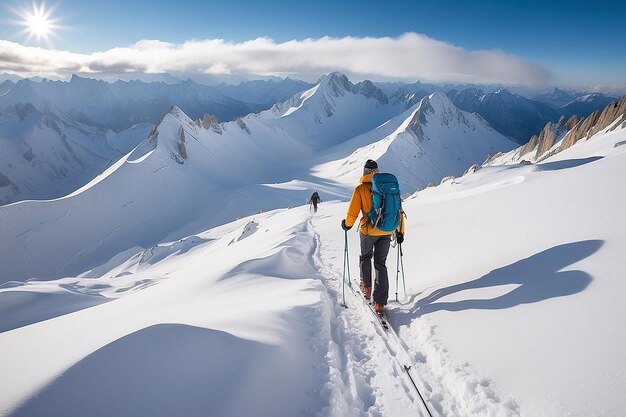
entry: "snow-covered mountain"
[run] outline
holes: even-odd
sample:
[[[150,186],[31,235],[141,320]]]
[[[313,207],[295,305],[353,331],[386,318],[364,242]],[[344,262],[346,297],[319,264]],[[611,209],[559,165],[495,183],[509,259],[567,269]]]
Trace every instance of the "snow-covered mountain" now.
[[[225,96],[233,98],[242,102],[259,106],[259,111],[269,108],[273,104],[285,101],[300,92],[311,88],[313,85],[304,81],[292,79],[288,77],[284,79],[277,79],[245,81],[235,85],[220,84],[214,88],[223,93]]]
[[[525,98],[518,94],[511,93],[505,88],[492,93],[485,93],[481,90],[476,88],[469,88],[459,91],[453,90],[446,93],[452,102],[459,108],[466,111],[478,113],[496,130],[519,144],[525,144],[531,136],[540,132],[547,122],[558,120],[560,116],[558,112],[543,103]]]
[[[320,176],[333,171],[337,180],[350,184],[356,183],[362,174],[362,167],[367,159],[376,159],[382,170],[394,171],[400,179],[402,190],[411,191],[439,181],[446,176],[461,175],[468,166],[484,160],[485,156],[499,149],[513,149],[515,144],[489,126],[487,122],[478,115],[462,111],[453,105],[444,93],[432,93],[408,110],[376,129],[344,143],[328,151],[324,158],[332,160],[315,167]]]
[[[390,102],[388,97],[378,88],[369,81],[362,81],[356,84],[351,83],[345,75],[335,72],[322,77],[317,85],[286,102],[275,105],[270,112],[264,112],[259,115],[260,120],[268,120],[277,125],[295,137],[299,137],[309,146],[317,150],[323,149],[370,130],[383,123],[404,110],[406,102]]]
[[[576,99],[577,95],[576,91],[566,91],[562,89],[558,88],[553,88],[543,91],[538,95],[534,97],[534,100],[541,102],[555,109],[561,108]]]
[[[551,107],[560,114],[566,117],[570,117],[575,115],[581,118],[587,117],[596,110],[601,110],[606,107],[609,103],[617,101],[617,98],[601,93],[594,93],[575,91],[567,91],[557,88],[553,88],[543,92],[533,99],[539,101]]]
[[[110,83],[100,80],[85,78],[74,75],[69,82],[44,80],[40,82],[24,79],[16,82],[10,89],[0,96],[0,109],[17,104],[31,103],[40,111],[51,111],[64,114],[80,123],[119,131],[130,127],[138,123],[156,123],[172,105],[176,105],[192,117],[197,118],[207,113],[216,115],[219,120],[231,120],[239,116],[269,108],[278,101],[283,101],[311,85],[307,83],[288,79],[279,81],[259,81],[242,83],[236,86],[206,86],[188,80],[173,84],[161,82],[146,83],[139,81],[117,81]]]
[[[152,126],[147,124],[137,125],[118,133],[111,131],[79,124],[51,112],[41,113],[31,103],[23,105],[19,104],[6,108],[0,114],[0,205],[20,200],[31,199],[48,199],[60,197],[70,193],[88,182],[100,172],[134,147],[146,137]]]
[[[357,180],[365,157],[379,158],[383,167],[398,173],[406,194],[448,175],[462,173],[462,168],[483,160],[487,154],[511,149],[513,144],[494,131],[478,116],[458,111],[443,94],[434,94],[390,122],[389,117],[403,111],[404,103],[394,104],[369,82],[353,84],[343,75],[334,73],[324,78],[316,86],[269,110],[225,123],[218,123],[211,119],[193,120],[175,106],[157,125],[146,140],[85,186],[64,198],[43,203],[23,202],[0,208],[7,232],[0,241],[0,252],[15,255],[17,260],[7,267],[4,280],[21,280],[35,276],[41,278],[80,273],[134,247],[147,248],[160,241],[184,237],[199,224],[209,228],[263,210],[296,205],[305,201],[315,188],[327,198],[347,198]],[[58,242],[54,255],[48,251],[49,244],[61,230],[71,230],[71,237]],[[32,231],[31,218],[39,218],[42,226]]]
[[[596,110],[601,110],[609,104],[618,100],[617,98],[608,96],[600,93],[595,93],[591,94],[585,94],[577,97],[557,110],[566,117],[576,115],[582,118],[588,116]]]
[[[290,79],[248,82],[233,86],[206,87],[187,81],[172,84],[117,81],[113,83],[74,76],[70,82],[44,80],[40,82],[24,79],[14,82],[7,80],[0,85],[0,119],[2,123],[0,135],[4,152],[0,156],[0,204],[26,199],[47,199],[63,196],[79,188],[146,138],[150,129],[174,103],[189,110],[192,115],[212,114],[212,120],[229,112],[229,117],[271,107],[276,101],[283,100],[308,87],[307,83]],[[24,119],[24,112],[39,113],[36,119]]]

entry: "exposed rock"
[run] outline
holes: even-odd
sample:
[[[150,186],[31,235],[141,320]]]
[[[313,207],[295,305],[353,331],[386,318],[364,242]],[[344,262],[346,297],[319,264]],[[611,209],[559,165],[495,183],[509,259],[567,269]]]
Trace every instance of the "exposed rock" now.
[[[370,80],[365,80],[358,83],[353,87],[352,91],[358,94],[361,94],[368,98],[373,98],[377,100],[381,104],[385,105],[389,103],[389,98],[385,95],[381,89],[375,86]]]
[[[1,173],[0,174],[0,187],[5,187],[11,185],[11,182],[8,177],[7,177]]]
[[[539,136],[537,150],[535,157],[538,158],[547,151],[552,148],[560,136],[568,131],[562,132],[558,131],[558,125],[555,126],[551,121],[544,127]],[[562,117],[561,120],[565,120]]]
[[[556,126],[549,122],[539,135],[537,150],[534,158],[537,160],[543,156],[547,152],[560,140],[579,122],[578,116],[573,116],[568,119],[562,116]]]
[[[422,99],[422,103],[419,108],[415,113],[412,119],[409,123],[407,127],[407,131],[411,132],[415,135],[419,142],[422,142],[424,139],[424,134],[422,128],[422,124],[427,124],[426,114],[428,110],[434,111],[428,96]]]
[[[180,156],[183,159],[187,159],[187,154],[185,144],[185,132],[182,126],[179,129],[179,140],[177,144],[177,148]]]
[[[476,164],[473,164],[465,171],[463,175],[471,174],[479,170],[480,168],[480,166]]]
[[[208,129],[218,122],[217,116],[206,113],[205,113],[202,119],[201,124],[204,129]]]
[[[569,118],[566,118],[562,116],[557,123],[548,122],[541,131],[539,135],[534,135],[530,138],[529,142],[522,146],[516,154],[517,159],[529,154],[534,153],[530,158],[536,161],[546,158],[546,152],[553,148],[555,144],[559,141],[579,122],[578,116],[573,116]],[[556,152],[551,152],[550,155],[552,155]]]
[[[495,154],[489,154],[486,159],[481,165],[482,166],[484,166],[490,163],[495,159],[500,157],[504,155],[502,152],[498,152]]]
[[[171,158],[175,160],[178,163],[182,165],[183,163],[184,165],[184,160],[179,154],[174,152],[170,152],[170,154]]]
[[[22,155],[28,162],[32,161],[33,157],[33,152],[32,148],[30,148]]]
[[[527,160],[521,160],[520,163],[520,165],[532,165],[532,162],[531,162]]]
[[[343,96],[347,92],[352,92],[353,85],[348,79],[345,75],[337,72],[334,72],[327,75],[320,80],[320,84],[328,86],[332,95],[335,97]]]
[[[251,132],[250,130],[245,123],[242,118],[237,118],[235,122],[240,128],[246,132],[246,133],[251,134]]]
[[[455,179],[455,176],[453,175],[449,176],[447,176],[441,179],[443,180],[440,181],[440,185],[446,182],[451,181]]]
[[[18,103],[13,106],[15,112],[18,116],[20,120],[21,121],[22,121],[30,114],[34,113],[38,113],[38,112],[34,106],[30,103],[22,104],[23,103]]]
[[[619,127],[626,127],[626,95],[617,102],[611,103],[602,111],[595,111],[588,117],[578,122],[574,128],[570,130],[564,139],[559,151],[562,151],[572,146],[580,140],[584,138],[588,138],[610,126],[611,124],[615,123],[611,130]]]
[[[522,156],[527,154],[535,150],[537,147],[539,140],[539,136],[535,135],[533,135],[530,139],[528,143],[524,145],[520,148],[519,155]],[[551,121],[545,126],[551,125]]]

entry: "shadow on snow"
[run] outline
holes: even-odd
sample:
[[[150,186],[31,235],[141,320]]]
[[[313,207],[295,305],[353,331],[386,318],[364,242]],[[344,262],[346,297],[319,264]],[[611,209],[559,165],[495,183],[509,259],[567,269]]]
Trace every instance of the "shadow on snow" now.
[[[537,165],[541,171],[553,171],[572,168],[584,165],[604,158],[600,156],[595,156],[591,157],[578,159],[571,159],[553,162],[541,163]]]
[[[398,324],[408,324],[412,318],[439,311],[448,311],[455,312],[474,309],[493,310],[510,308],[523,304],[535,303],[552,298],[567,296],[581,292],[590,284],[593,278],[590,274],[579,270],[561,271],[566,267],[586,258],[598,251],[603,244],[602,240],[587,240],[556,246],[506,266],[496,269],[477,279],[443,288],[434,291],[429,295],[418,300],[410,311],[405,313],[398,312],[399,317]],[[438,301],[445,297],[469,290],[500,286],[505,285],[519,285],[506,294],[490,299],[464,299],[457,301]]]
[[[190,417],[260,415],[291,417],[315,406],[315,397],[306,393],[313,381],[293,371],[294,361],[287,359],[283,348],[243,339],[222,331],[180,324],[160,324],[143,329],[119,339],[99,349],[78,362],[40,392],[11,413],[10,417],[39,416],[166,417],[181,415]]]

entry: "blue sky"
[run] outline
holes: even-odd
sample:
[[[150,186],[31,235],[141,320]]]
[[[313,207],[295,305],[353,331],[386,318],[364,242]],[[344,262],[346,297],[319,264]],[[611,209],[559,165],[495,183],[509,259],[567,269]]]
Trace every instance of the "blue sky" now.
[[[626,5],[622,2],[544,1],[402,1],[388,2],[364,0],[358,1],[160,1],[125,1],[119,0],[97,1],[59,0],[45,3],[53,8],[53,16],[64,29],[58,30],[51,44],[39,46],[85,54],[131,45],[143,39],[151,39],[178,44],[194,39],[222,39],[232,42],[243,42],[260,37],[269,37],[279,44],[293,40],[318,39],[324,36],[337,37],[397,37],[406,32],[412,32],[459,47],[468,52],[483,50],[498,50],[543,68],[554,75],[549,81],[558,84],[626,85],[626,45],[623,40],[626,21]],[[18,34],[22,28],[9,24],[1,24],[0,39],[22,44],[37,45],[35,40],[26,43],[24,34]],[[0,8],[0,19],[16,19],[14,10],[33,8],[30,2],[19,0],[5,0]]]

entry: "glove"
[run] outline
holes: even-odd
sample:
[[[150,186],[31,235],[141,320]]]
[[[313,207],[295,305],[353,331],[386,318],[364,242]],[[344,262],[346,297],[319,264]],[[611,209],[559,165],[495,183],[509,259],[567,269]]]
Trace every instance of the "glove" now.
[[[346,231],[350,230],[352,226],[348,226],[347,227],[346,222],[344,218],[341,223],[341,226],[344,231]]]
[[[404,240],[404,236],[403,233],[399,232],[396,232],[396,240],[398,244],[402,244]]]

